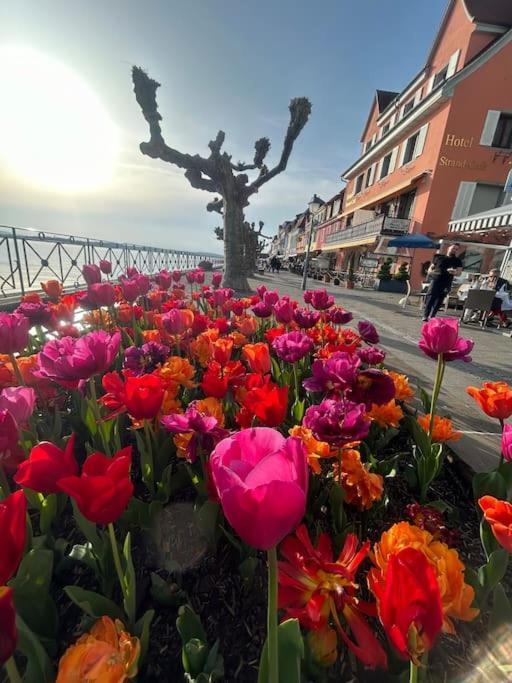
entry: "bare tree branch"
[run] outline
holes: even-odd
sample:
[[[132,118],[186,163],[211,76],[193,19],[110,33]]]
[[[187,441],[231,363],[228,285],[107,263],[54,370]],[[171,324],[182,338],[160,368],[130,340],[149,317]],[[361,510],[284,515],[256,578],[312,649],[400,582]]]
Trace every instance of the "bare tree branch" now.
[[[219,190],[218,186],[212,179],[204,178],[199,170],[195,168],[190,168],[185,172],[185,176],[193,188],[202,190],[210,192],[218,192]]]
[[[307,122],[311,111],[311,104],[307,98],[295,98],[291,100],[289,107],[290,113],[290,120],[284,142],[280,160],[278,164],[271,170],[261,174],[248,188],[248,195],[258,191],[261,186],[283,171],[285,170],[289,158],[295,141]]]
[[[208,203],[206,208],[208,212],[216,212],[220,214],[224,213],[223,212],[223,200],[220,198],[215,198],[215,199]]]
[[[238,162],[235,166],[233,163],[232,168],[237,171],[256,170],[254,169],[262,168],[263,161],[271,146],[268,138],[264,137],[259,139],[255,142],[255,151],[253,163],[249,164]]]

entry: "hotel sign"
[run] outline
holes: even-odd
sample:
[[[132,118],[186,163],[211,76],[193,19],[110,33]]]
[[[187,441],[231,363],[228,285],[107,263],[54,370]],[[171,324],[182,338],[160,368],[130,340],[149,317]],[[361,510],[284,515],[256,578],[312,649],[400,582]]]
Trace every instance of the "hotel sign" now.
[[[474,137],[464,137],[456,136],[455,134],[449,133],[446,138],[445,142],[445,146],[449,147],[460,148],[472,148],[474,143]]]

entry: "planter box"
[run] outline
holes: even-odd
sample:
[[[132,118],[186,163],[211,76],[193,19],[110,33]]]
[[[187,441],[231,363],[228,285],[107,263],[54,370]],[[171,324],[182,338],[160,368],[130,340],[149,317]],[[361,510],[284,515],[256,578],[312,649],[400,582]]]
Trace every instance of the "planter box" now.
[[[407,291],[407,283],[404,281],[393,280],[378,280],[378,286],[377,291],[393,293],[401,294],[405,294]]]

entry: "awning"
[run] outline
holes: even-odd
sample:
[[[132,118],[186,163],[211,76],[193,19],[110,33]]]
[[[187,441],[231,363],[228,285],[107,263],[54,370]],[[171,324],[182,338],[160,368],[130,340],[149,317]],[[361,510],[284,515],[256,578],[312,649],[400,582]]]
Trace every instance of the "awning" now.
[[[436,239],[453,243],[457,242],[476,245],[483,247],[502,249],[508,249],[512,244],[512,225],[511,227],[476,231],[451,231],[440,236],[436,235]]]
[[[367,202],[361,202],[364,198],[365,190],[361,195],[356,197],[357,201],[353,202],[348,209],[344,211],[339,218],[349,215],[357,210],[364,210],[370,208],[381,201],[392,197],[400,193],[409,188],[413,187],[429,173],[423,172],[414,177],[388,188],[376,196],[369,196]],[[350,200],[348,200],[345,205],[348,206]]]
[[[349,242],[345,242],[341,244],[326,245],[322,247],[323,252],[342,250],[353,247],[362,246],[375,243],[377,238],[381,235],[374,235],[367,238],[363,238],[355,239]]]

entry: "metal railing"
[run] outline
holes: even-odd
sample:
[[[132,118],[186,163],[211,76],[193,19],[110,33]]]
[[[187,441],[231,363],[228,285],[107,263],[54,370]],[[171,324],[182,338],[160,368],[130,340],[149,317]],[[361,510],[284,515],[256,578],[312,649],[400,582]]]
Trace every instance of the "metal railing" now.
[[[365,238],[382,235],[400,235],[408,232],[411,223],[410,219],[392,218],[388,216],[380,216],[371,220],[361,224],[342,229],[327,236],[325,239],[326,244],[340,243],[341,244],[345,242],[360,238]]]
[[[129,267],[135,267],[141,272],[152,274],[164,269],[171,270],[188,270],[197,267],[201,261],[210,261],[215,268],[221,266],[224,260],[222,256],[205,253],[113,242],[80,236],[73,236],[50,232],[4,225],[0,225],[0,292],[3,297],[24,293],[31,290],[39,289],[39,282],[54,278],[65,286],[81,287],[85,285],[82,274],[82,268],[84,264],[97,263],[104,258],[112,263],[112,278],[118,278]]]

